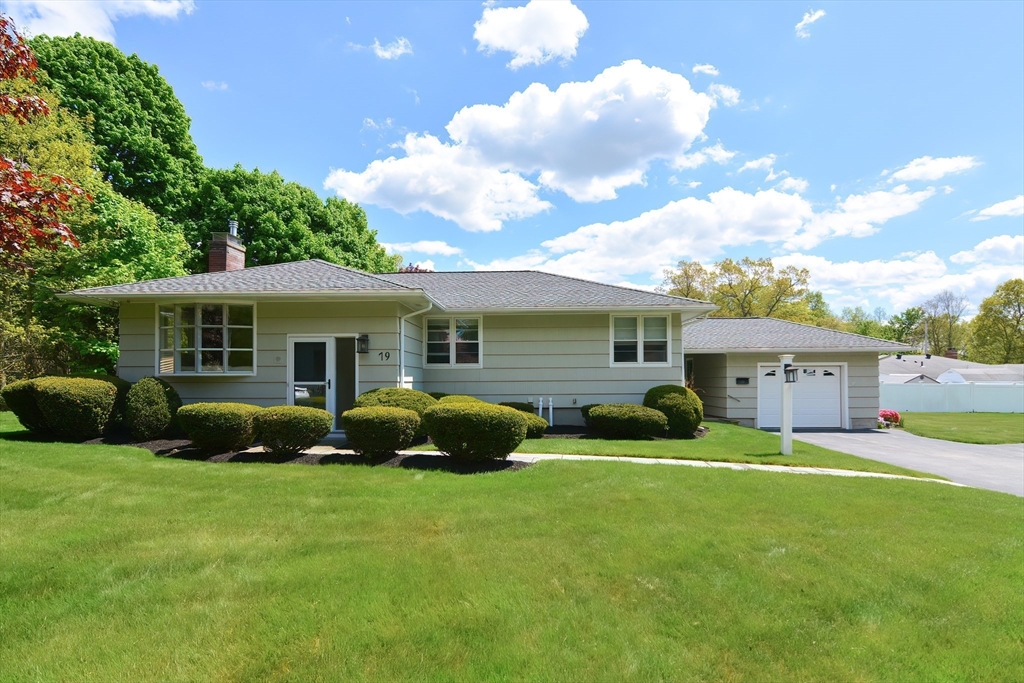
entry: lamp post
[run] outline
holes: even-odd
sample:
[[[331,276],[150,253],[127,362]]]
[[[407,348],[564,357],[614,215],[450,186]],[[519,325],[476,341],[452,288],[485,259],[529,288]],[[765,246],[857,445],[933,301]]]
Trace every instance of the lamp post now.
[[[796,369],[791,367],[795,355],[788,354],[779,356],[780,360],[781,389],[780,426],[781,445],[780,450],[781,455],[792,455],[792,393],[793,389],[792,384],[796,382],[797,376]]]

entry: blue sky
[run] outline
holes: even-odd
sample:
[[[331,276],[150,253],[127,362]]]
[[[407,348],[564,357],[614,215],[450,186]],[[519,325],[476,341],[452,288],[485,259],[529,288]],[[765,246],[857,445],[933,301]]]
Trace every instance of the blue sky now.
[[[772,256],[777,264],[807,267],[831,304],[902,309],[949,287],[978,302],[1000,282],[1024,271],[1024,3],[568,3],[402,3],[84,2],[0,2],[30,34],[86,32],[159,65],[192,118],[192,133],[207,165],[271,168],[326,195],[337,193],[363,204],[381,241],[395,246],[407,259],[440,269],[532,268],[645,287],[659,285],[663,268],[681,260]]]

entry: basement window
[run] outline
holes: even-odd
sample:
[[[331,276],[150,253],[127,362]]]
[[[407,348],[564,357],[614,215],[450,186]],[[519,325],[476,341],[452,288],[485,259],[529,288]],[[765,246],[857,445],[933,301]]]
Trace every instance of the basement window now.
[[[157,318],[158,356],[158,375],[252,375],[255,371],[255,306],[250,304],[204,303],[185,303],[172,305],[159,305]]]

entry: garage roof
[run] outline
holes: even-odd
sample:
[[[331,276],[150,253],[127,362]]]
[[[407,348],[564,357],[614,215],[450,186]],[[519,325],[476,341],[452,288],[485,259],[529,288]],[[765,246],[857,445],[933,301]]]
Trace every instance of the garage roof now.
[[[890,352],[907,350],[911,347],[896,342],[771,318],[706,318],[684,326],[682,334],[683,347],[686,352],[722,352],[726,351],[743,352],[811,352],[836,351]]]

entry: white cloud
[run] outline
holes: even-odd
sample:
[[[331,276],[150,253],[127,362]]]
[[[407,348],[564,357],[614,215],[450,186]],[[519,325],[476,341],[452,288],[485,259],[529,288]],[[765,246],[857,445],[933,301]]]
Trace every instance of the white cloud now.
[[[686,184],[688,188],[694,189],[698,187],[702,184],[701,181],[691,181],[687,183]]]
[[[721,165],[725,164],[733,158],[737,153],[733,151],[726,150],[720,141],[714,145],[704,148],[697,152],[681,155],[672,162],[672,166],[677,169],[691,169],[699,167],[709,160]]]
[[[912,161],[905,166],[892,173],[889,178],[889,182],[924,181],[935,181],[947,175],[963,172],[981,164],[976,158],[969,156],[963,156],[944,158],[935,158],[928,156],[923,156]]]
[[[800,22],[795,26],[795,30],[797,37],[804,38],[810,37],[809,27],[815,22],[822,18],[826,15],[825,11],[820,9],[806,12]]]
[[[709,94],[717,101],[721,101],[725,106],[729,107],[738,105],[741,101],[740,96],[741,94],[739,90],[730,86],[715,83],[710,85],[708,89]]]
[[[719,70],[711,64],[695,64],[692,69],[692,73],[700,73],[715,76],[719,75]]]
[[[587,19],[583,12],[568,0],[531,0],[527,5],[519,7],[485,7],[481,19],[474,24],[474,38],[478,43],[478,49],[489,54],[497,51],[512,52],[514,56],[507,66],[514,70],[527,65],[540,65],[557,58],[567,61],[575,56],[579,41],[589,27]]]
[[[803,193],[808,188],[809,184],[806,180],[794,177],[786,177],[777,185],[778,189],[785,191],[794,191],[798,193]]]
[[[389,60],[397,59],[403,55],[409,54],[413,54],[412,46],[409,40],[404,37],[397,37],[394,41],[383,46],[379,42],[376,38],[370,47],[378,58]]]
[[[550,208],[552,204],[537,197],[538,187],[515,173],[502,171],[482,161],[475,150],[462,146],[443,143],[434,136],[408,134],[403,142],[396,145],[407,154],[402,158],[391,157],[374,161],[361,173],[333,169],[323,185],[350,200],[392,209],[404,215],[417,211],[424,211],[455,222],[468,231],[491,231],[500,229],[504,220],[525,218]]]
[[[987,239],[976,245],[973,249],[956,253],[950,257],[950,261],[961,264],[983,262],[1001,264],[1015,264],[1020,268],[1024,269],[1024,235],[1002,235]]]
[[[997,203],[981,210],[969,220],[973,221],[981,221],[988,220],[994,217],[1011,217],[1024,215],[1024,195],[1019,195],[1013,199]]]
[[[443,241],[433,240],[422,240],[414,242],[394,243],[381,243],[389,253],[402,252],[409,252],[420,253],[430,255],[437,255],[450,256],[462,254],[463,250],[461,248],[450,245]]]
[[[434,260],[426,259],[428,260],[418,261],[413,264],[422,269],[433,271],[436,270],[436,266]]]
[[[77,33],[113,43],[116,35],[114,22],[123,17],[142,16],[160,19],[175,19],[181,14],[191,14],[195,8],[194,0],[78,0],[73,2],[57,0],[24,0],[15,2],[8,1],[3,3],[4,11],[12,17],[21,32],[28,36],[42,35],[59,36],[71,36]]]
[[[201,83],[202,87],[210,91],[226,91],[228,88],[228,84],[222,81],[218,82],[219,81],[208,80]]]
[[[753,160],[745,162],[738,171],[741,173],[747,170],[771,170],[776,159],[776,155],[770,153],[769,155]]]
[[[685,258],[702,260],[720,256],[725,248],[761,244],[788,249],[810,248],[829,238],[842,235],[859,237],[871,234],[889,220],[914,210],[935,191],[930,189],[913,194],[902,186],[892,191],[853,195],[837,202],[830,210],[816,212],[811,203],[799,195],[772,189],[748,193],[728,187],[709,194],[706,200],[693,197],[677,200],[628,220],[588,225],[569,233],[542,243],[540,247],[521,255],[473,266],[480,269],[532,268],[608,282],[618,282],[640,274],[658,278],[662,270]]]

